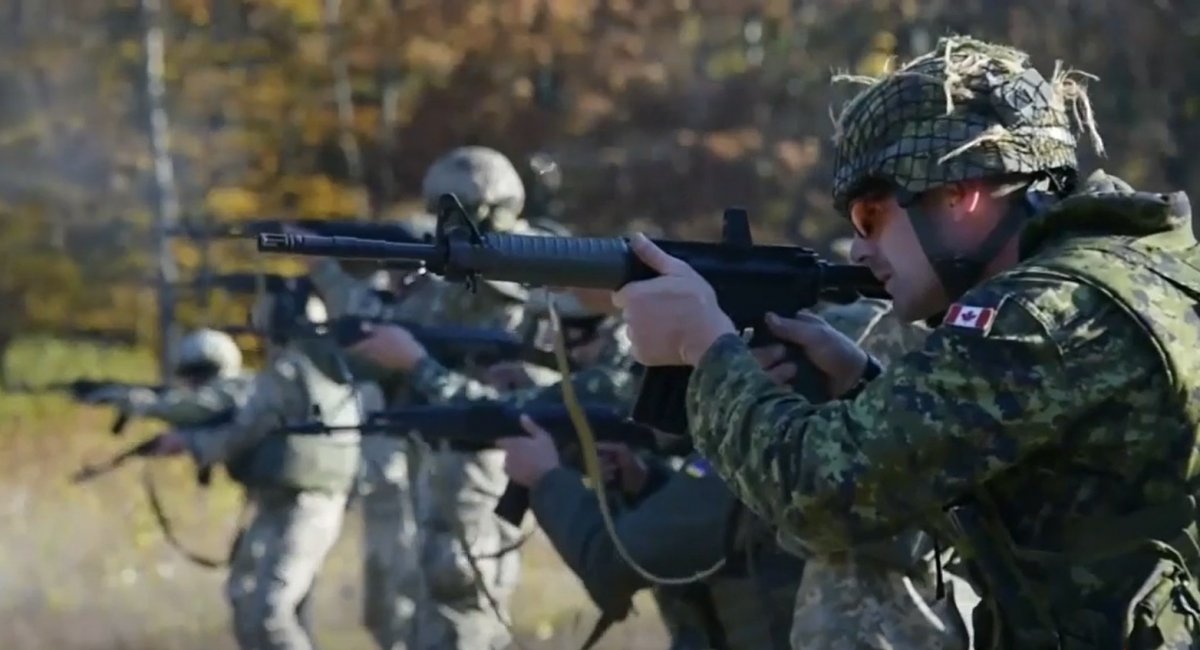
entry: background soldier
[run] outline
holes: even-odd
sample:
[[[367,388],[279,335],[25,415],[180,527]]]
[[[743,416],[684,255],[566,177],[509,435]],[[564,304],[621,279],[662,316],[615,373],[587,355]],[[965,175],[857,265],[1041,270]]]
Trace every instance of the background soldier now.
[[[226,333],[211,329],[199,329],[188,334],[180,340],[175,371],[175,376],[181,380],[181,387],[157,393],[149,388],[115,386],[105,387],[83,396],[82,401],[109,404],[128,415],[157,418],[179,427],[198,426],[229,416],[244,403],[253,377],[242,374],[242,353],[232,338]]]
[[[977,648],[1193,648],[1200,639],[1200,595],[1192,576],[1197,568],[1194,458],[1200,422],[1200,363],[1193,348],[1200,337],[1200,258],[1185,194],[1142,194],[1098,171],[1081,188],[1076,185],[1076,151],[1067,108],[1070,103],[1100,149],[1084,94],[1069,73],[1043,78],[1020,51],[967,38],[952,38],[870,86],[848,104],[839,120],[833,197],[857,229],[854,255],[885,281],[898,313],[911,320],[945,314],[923,348],[882,370],[866,353],[816,319],[799,319],[789,333],[828,376],[837,401],[819,407],[775,387],[749,354],[700,277],[644,239],[634,243],[640,257],[666,276],[628,286],[620,293],[638,360],[651,364],[694,364],[687,405],[697,445],[752,508],[820,552],[831,553],[914,524],[931,528],[960,551],[984,593],[975,617]],[[694,323],[687,332],[666,331],[661,322]]]
[[[495,557],[498,549],[509,548],[518,538],[518,530],[492,513],[507,482],[506,475],[491,470],[502,470],[504,459],[502,451],[493,450],[475,454],[441,453],[431,456],[421,478],[433,505],[420,511],[423,534],[448,536],[456,540],[452,545],[425,546],[422,561],[431,595],[442,603],[454,603],[457,612],[474,611],[474,623],[468,619],[451,630],[439,622],[446,615],[433,612],[431,622],[423,615],[417,625],[422,647],[447,647],[451,643],[467,644],[470,634],[481,643],[509,635],[502,622],[508,618],[507,602],[516,585],[520,558],[515,550]],[[402,326],[378,327],[371,337],[348,350],[383,369],[407,374],[409,388],[420,400],[442,404],[501,400],[521,402],[562,401],[559,385],[532,387],[510,393],[441,366]],[[582,398],[591,402],[626,403],[632,399],[633,384],[626,340],[620,323],[568,296],[561,296],[558,301],[571,344],[571,358],[586,368],[570,378]],[[460,511],[461,530],[442,513]],[[543,300],[536,300],[528,315],[543,314]],[[458,539],[479,540],[464,552]],[[577,297],[586,301],[595,295],[579,291]],[[459,477],[468,477],[474,485],[464,486]],[[484,585],[478,582],[475,571],[485,577]],[[604,292],[608,312],[613,310]],[[450,503],[438,500],[457,499]]]
[[[470,550],[485,566],[498,560],[483,558],[516,542],[516,531],[492,524],[497,485],[503,486],[502,458],[496,451],[476,455],[440,451],[435,459],[408,452],[409,481],[425,484],[426,490],[413,490],[393,479],[396,488],[380,494],[402,494],[405,489],[419,494],[421,552],[413,553],[405,535],[391,543],[387,530],[405,530],[384,518],[377,527],[371,520],[386,508],[368,508],[368,526],[381,532],[368,535],[368,558],[391,558],[393,572],[403,576],[387,578],[387,585],[367,589],[367,593],[395,592],[394,606],[386,599],[367,602],[368,620],[397,639],[409,634],[408,623],[395,615],[409,610],[405,602],[414,596],[405,592],[418,588],[435,602],[415,604],[421,618],[419,648],[477,648],[504,647],[510,635],[489,605],[480,605],[480,588],[455,531],[464,531],[478,548]],[[406,285],[402,300],[387,305],[371,287],[346,273],[334,260],[315,260],[310,267],[311,276],[333,315],[387,316],[426,324],[449,323],[506,329],[531,337],[537,320],[525,317],[526,290],[514,283],[480,282],[477,291],[425,275]],[[443,193],[455,193],[479,228],[485,231],[539,233],[521,217],[526,192],[512,163],[500,153],[487,147],[460,147],[449,152],[431,165],[421,187],[430,213]],[[505,600],[514,587],[519,570],[518,553],[505,554],[506,568],[487,567],[487,590]],[[372,441],[367,449],[379,452],[367,463],[395,467],[396,458],[410,448],[402,440]],[[519,373],[505,372],[505,384],[547,384],[557,379],[557,373],[524,365]],[[387,384],[391,405],[401,406],[414,398],[415,393],[401,382]],[[422,559],[424,587],[411,577],[416,565],[398,558]],[[431,482],[419,475],[437,468],[438,480]],[[372,607],[383,607],[378,617],[369,613]]]
[[[227,591],[233,610],[234,632],[241,649],[311,650],[314,640],[296,613],[311,588],[316,574],[340,532],[346,501],[358,471],[359,435],[351,431],[319,436],[272,435],[272,430],[282,423],[307,420],[315,414],[327,425],[357,425],[366,411],[379,409],[383,402],[376,386],[354,384],[334,342],[327,339],[288,340],[285,334],[297,322],[322,320],[318,303],[285,293],[264,295],[255,302],[252,324],[267,337],[269,362],[255,379],[249,399],[230,424],[211,429],[190,429],[169,433],[160,440],[159,452],[164,455],[188,452],[203,466],[239,457],[239,475],[250,487],[254,516],[241,537],[231,563]]]

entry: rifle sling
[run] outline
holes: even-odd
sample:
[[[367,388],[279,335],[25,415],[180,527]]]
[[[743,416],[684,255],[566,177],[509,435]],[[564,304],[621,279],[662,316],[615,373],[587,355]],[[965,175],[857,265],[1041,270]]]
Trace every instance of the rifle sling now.
[[[213,570],[228,567],[231,557],[220,560],[212,558],[191,550],[184,545],[177,536],[173,525],[166,513],[160,496],[157,489],[150,463],[145,463],[142,468],[141,481],[151,510],[163,536],[167,543],[188,560],[198,566]],[[238,529],[233,541],[235,547],[245,528],[243,520],[247,507],[244,501],[242,511],[239,517]]]

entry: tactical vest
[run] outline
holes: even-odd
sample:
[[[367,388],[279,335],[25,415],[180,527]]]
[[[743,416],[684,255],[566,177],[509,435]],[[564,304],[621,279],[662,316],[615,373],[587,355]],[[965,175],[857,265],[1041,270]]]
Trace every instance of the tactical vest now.
[[[978,649],[1145,650],[1200,646],[1200,596],[1193,578],[1200,569],[1200,547],[1197,540],[1196,467],[1180,459],[1187,475],[1179,477],[1181,490],[1158,503],[1119,517],[1089,517],[1071,523],[1069,536],[1057,551],[1023,548],[1012,542],[983,489],[977,493],[974,507],[950,510],[951,525],[964,536],[965,544],[956,544],[972,564],[974,576],[986,590],[984,603],[974,616]],[[1033,259],[1022,268],[1041,275],[1080,281],[1102,291],[1136,321],[1157,350],[1181,410],[1162,417],[1163,436],[1200,437],[1200,246],[1174,240],[1175,233],[1166,232],[1138,239],[1112,237],[1076,238]],[[1135,593],[1112,594],[1113,611],[1097,611],[1079,606],[1075,575],[1119,575],[1125,565],[1129,575],[1139,575],[1158,557],[1142,588]],[[1113,273],[1114,267],[1131,273]]]
[[[802,560],[782,550],[773,540],[773,533],[740,505],[735,505],[725,532],[729,550],[722,570],[702,583],[696,583],[680,588],[672,595],[692,608],[692,615],[685,619],[698,622],[704,629],[708,638],[707,648],[714,650],[790,650],[790,631],[795,600],[804,565]]]
[[[358,475],[360,464],[360,434],[356,431],[340,431],[334,433],[291,435],[270,434],[243,459],[239,458],[236,479],[252,487],[284,487],[293,489],[329,492],[350,492]],[[300,370],[299,377],[306,393],[308,413],[330,426],[353,426],[359,424],[365,412],[382,408],[382,400],[377,389],[368,383],[347,384],[336,381],[322,372],[304,354],[288,351],[285,358]]]

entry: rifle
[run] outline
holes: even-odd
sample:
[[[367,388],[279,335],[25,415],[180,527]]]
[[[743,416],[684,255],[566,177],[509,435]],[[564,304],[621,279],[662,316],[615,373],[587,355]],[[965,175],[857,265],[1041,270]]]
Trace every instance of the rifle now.
[[[461,369],[473,364],[486,366],[505,361],[521,361],[556,370],[557,366],[551,352],[533,347],[505,330],[451,325],[427,326],[400,319],[352,316],[341,316],[324,323],[314,324],[303,322],[291,323],[283,334],[284,338],[307,338],[332,336],[341,347],[348,347],[370,336],[372,325],[394,324],[404,327],[423,345],[432,357],[448,367]],[[231,334],[262,334],[250,326],[224,326],[218,329]]]
[[[478,278],[541,285],[617,290],[628,283],[654,277],[658,274],[641,262],[629,247],[628,238],[541,237],[479,232],[454,194],[441,195],[434,239],[427,243],[344,237],[262,234],[258,238],[259,252],[374,260],[418,262],[431,272],[474,286]],[[655,240],[656,244],[667,253],[686,262],[714,288],[719,304],[740,331],[752,330],[751,346],[777,343],[763,320],[770,311],[788,314],[813,306],[820,300],[851,302],[861,297],[888,298],[886,291],[865,266],[828,263],[809,248],[753,244],[746,211],[737,207],[725,210],[723,237],[720,243]],[[687,434],[685,395],[692,368],[685,366],[647,367],[631,417],[668,433]],[[788,358],[802,369],[793,387],[817,402],[829,399],[822,375],[800,351],[791,348]]]
[[[364,435],[382,435],[394,437],[418,436],[432,444],[444,443],[454,451],[475,452],[494,448],[497,439],[527,435],[519,420],[521,414],[527,415],[550,434],[560,449],[577,440],[567,407],[560,404],[530,404],[522,407],[500,402],[484,402],[460,406],[452,405],[414,406],[369,414],[363,424],[358,426],[328,426],[318,421],[296,424],[277,429],[278,433],[307,435],[322,434],[337,431],[358,431]],[[685,443],[626,417],[608,406],[584,405],[583,410],[600,441],[616,442],[661,453],[684,453]],[[527,489],[510,482],[495,509],[496,514],[515,525],[519,524],[529,506],[529,495]]]
[[[86,465],[75,473],[71,479],[73,483],[78,484],[86,482],[115,470],[132,458],[152,456],[162,435],[161,433],[143,441],[121,452],[104,462]]]
[[[285,226],[291,225],[319,235],[330,236],[344,236],[418,243],[426,240],[408,225],[401,223],[384,223],[357,220],[300,218],[296,219],[258,219],[200,225],[188,222],[168,233],[174,236],[232,239],[253,237],[266,233],[283,233]]]
[[[101,389],[110,388],[122,388],[128,390],[143,388],[158,393],[166,391],[168,387],[160,385],[147,385],[108,380],[77,379],[72,381],[54,382],[38,386],[18,385],[4,387],[5,392],[17,394],[33,394],[53,392],[63,392],[69,394],[71,398],[77,401],[82,401],[88,395]],[[119,435],[123,433],[130,419],[130,414],[121,410],[110,426],[110,432],[114,435]]]
[[[115,470],[132,458],[151,456],[159,440],[163,434],[159,434],[136,444],[117,454],[108,460],[100,463],[86,465],[73,475],[72,482],[79,483],[89,481],[99,476]],[[196,426],[205,427],[215,427],[230,423],[236,415],[236,411],[231,409],[215,415],[211,418]],[[197,482],[203,486],[208,486],[211,482],[212,466],[197,467]]]

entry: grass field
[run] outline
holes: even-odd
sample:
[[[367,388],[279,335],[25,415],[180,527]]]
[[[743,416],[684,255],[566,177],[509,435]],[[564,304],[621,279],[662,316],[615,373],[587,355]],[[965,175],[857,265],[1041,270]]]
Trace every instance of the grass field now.
[[[111,411],[76,405],[59,395],[19,396],[0,393],[0,646],[6,650],[201,650],[236,648],[227,630],[228,613],[221,594],[222,574],[192,565],[163,541],[140,486],[141,461],[82,487],[70,484],[68,476],[84,462],[99,460],[155,430],[151,423],[136,423],[120,440],[108,435]],[[522,647],[534,650],[578,648],[597,615],[572,575],[563,566],[543,538],[536,536],[525,546],[523,579],[512,608]],[[188,460],[157,461],[150,467],[178,534],[188,547],[219,558],[226,555],[239,504],[237,491],[221,479],[206,491],[195,485]],[[153,376],[154,360],[148,353],[47,340],[30,340],[13,347],[4,362],[7,380],[35,384],[84,376],[144,381]],[[359,513],[352,512],[345,531],[318,581],[315,623],[322,646],[342,650],[368,650],[374,646],[359,623],[361,588]],[[665,647],[665,635],[651,600],[640,598],[636,615],[608,633],[598,649],[648,650]]]

